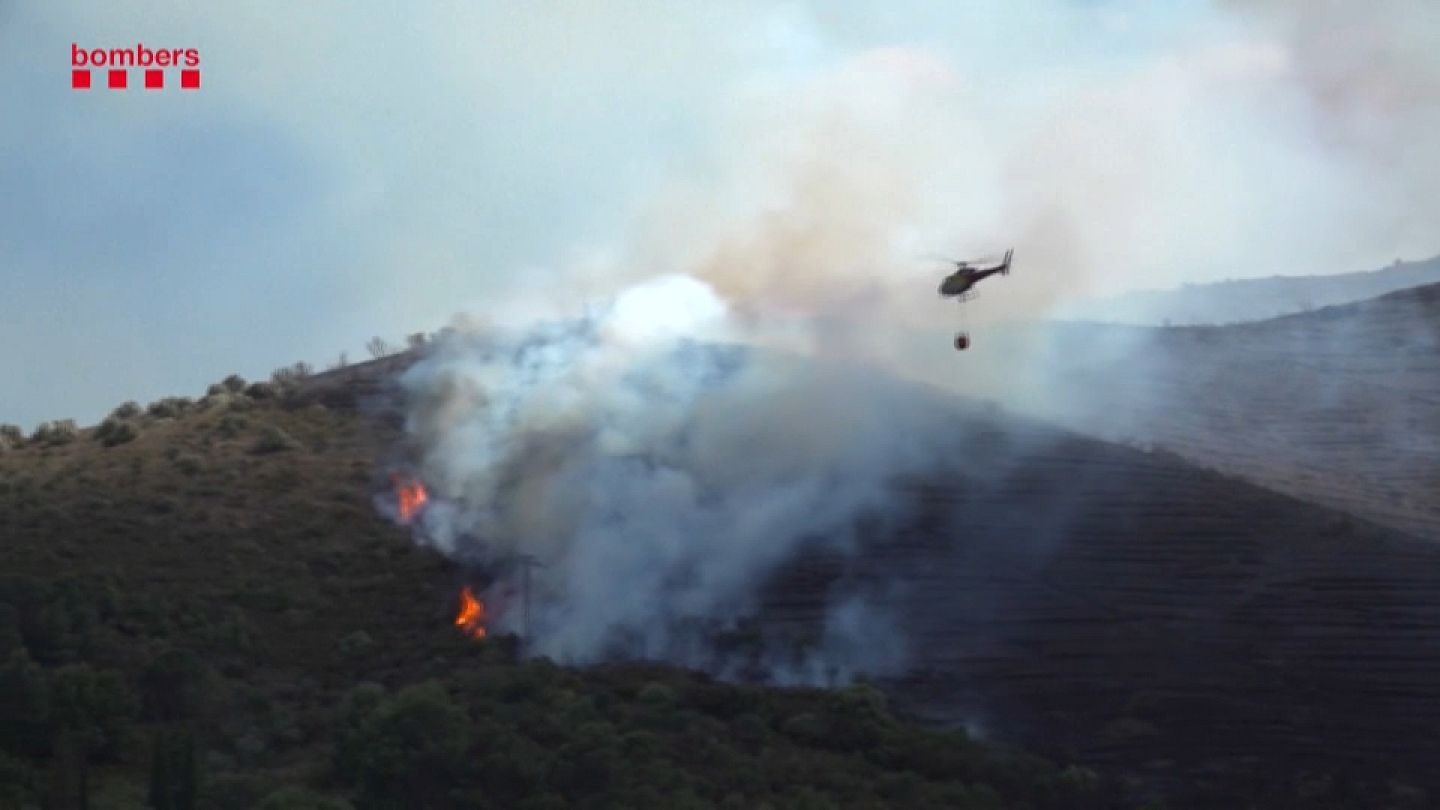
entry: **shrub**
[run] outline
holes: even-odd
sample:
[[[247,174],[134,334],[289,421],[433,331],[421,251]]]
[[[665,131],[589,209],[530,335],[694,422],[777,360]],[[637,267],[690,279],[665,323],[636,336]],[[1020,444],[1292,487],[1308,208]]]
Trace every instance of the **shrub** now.
[[[220,384],[227,390],[232,393],[238,394],[243,392],[246,387],[246,381],[238,375],[233,374],[226,377]]]
[[[826,740],[826,727],[819,717],[811,713],[800,713],[789,718],[783,725],[782,729],[785,734],[803,745],[822,745]]]
[[[127,401],[118,406],[111,412],[110,417],[118,420],[129,419],[139,416],[143,411],[137,402],[133,401]]]
[[[650,682],[639,691],[638,698],[642,703],[655,708],[669,708],[674,706],[677,699],[675,691],[669,687],[659,682]]]
[[[198,473],[204,468],[201,460],[198,456],[188,453],[180,453],[173,460],[176,469],[187,475],[192,476]]]
[[[94,434],[94,439],[101,442],[105,447],[111,447],[131,441],[138,437],[139,432],[133,423],[112,415],[99,425]]]
[[[220,390],[209,393],[197,403],[197,407],[203,410],[218,409],[222,411],[241,409],[250,401],[242,394],[232,393],[220,387]],[[218,386],[211,386],[212,390]]]
[[[0,426],[0,450],[10,448],[21,447],[24,443],[24,434],[18,426],[11,424],[4,424]]]
[[[37,426],[31,437],[31,442],[49,446],[64,445],[72,442],[79,436],[79,431],[74,420],[68,419],[42,423]]]
[[[373,638],[363,630],[356,630],[343,637],[338,644],[341,654],[350,657],[361,655],[375,646]]]
[[[311,376],[313,369],[308,363],[301,361],[289,366],[279,368],[272,373],[271,382],[275,385],[283,388],[297,383]]]
[[[217,434],[224,438],[234,438],[248,426],[248,420],[244,417],[232,413],[224,415],[218,422],[215,430]]]
[[[366,343],[365,346],[372,358],[378,359],[392,354],[394,350],[391,347],[383,338],[376,336]]]
[[[273,382],[257,382],[252,384],[245,389],[245,394],[251,398],[257,400],[274,399],[281,393],[279,385]]]
[[[300,448],[300,443],[278,426],[270,425],[263,430],[252,448],[254,453],[261,454],[294,450]]]
[[[150,404],[147,409],[147,414],[156,418],[176,418],[193,409],[194,401],[187,397],[167,397]]]
[[[733,733],[737,740],[751,749],[757,749],[765,740],[770,731],[769,727],[762,717],[752,712],[748,712],[735,718],[733,722]]]

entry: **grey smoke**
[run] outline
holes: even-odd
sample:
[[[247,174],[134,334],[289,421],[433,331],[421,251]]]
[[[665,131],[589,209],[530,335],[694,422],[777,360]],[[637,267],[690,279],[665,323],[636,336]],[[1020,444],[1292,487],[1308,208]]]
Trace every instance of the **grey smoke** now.
[[[418,541],[475,564],[501,570],[519,555],[532,555],[544,566],[533,569],[531,651],[579,664],[626,656],[659,659],[699,666],[726,667],[705,639],[756,614],[773,575],[805,553],[849,556],[860,550],[857,521],[893,513],[890,483],[899,474],[919,471],[933,459],[926,416],[905,394],[875,385],[845,366],[747,349],[733,342],[743,335],[725,303],[707,285],[686,276],[668,276],[645,282],[578,318],[518,328],[453,332],[404,376],[413,405],[409,425],[420,473],[435,501],[414,527]],[[833,682],[857,673],[894,673],[904,655],[899,627],[858,592],[838,594],[810,657],[778,653],[767,657],[772,676],[786,681]],[[501,629],[519,630],[520,616],[511,608],[497,616]]]
[[[763,660],[767,674],[777,683],[783,685],[833,684],[847,682],[857,674],[872,676],[890,676],[902,674],[908,653],[906,638],[890,600],[871,599],[859,593],[836,598],[827,612],[821,635],[815,649],[796,652],[773,652]]]
[[[1236,12],[1128,58],[1082,71],[1024,73],[998,83],[991,67],[908,30],[881,41],[841,36],[849,28],[821,14],[800,13],[794,27],[832,48],[801,70],[762,69],[729,83],[704,108],[694,142],[667,165],[644,202],[627,207],[629,228],[603,244],[567,240],[575,254],[548,273],[518,273],[529,293],[501,297],[485,317],[519,320],[503,328],[465,330],[445,342],[406,378],[415,403],[411,424],[423,474],[438,496],[419,528],[422,540],[456,556],[497,565],[521,553],[544,560],[534,618],[537,651],[573,662],[630,654],[689,661],[708,655],[696,626],[754,614],[764,578],[812,547],[848,554],[855,517],[888,508],[886,477],[927,463],[928,416],[899,413],[912,404],[847,377],[860,361],[1044,417],[1105,405],[1118,425],[1158,399],[1141,381],[1113,408],[1105,387],[1066,384],[1074,365],[1127,354],[1139,334],[1114,332],[1079,345],[999,322],[1042,320],[1068,301],[1098,292],[1202,278],[1345,270],[1434,250],[1429,214],[1412,191],[1431,189],[1433,151],[1395,133],[1418,133],[1430,107],[1394,106],[1384,140],[1358,129],[1348,141],[1315,137],[1373,119],[1374,105],[1347,103],[1340,119],[1326,118],[1312,60],[1330,58],[1308,36],[1291,30],[1289,9],[1265,16]],[[939,268],[915,260],[920,251],[980,252],[1016,246],[1016,273],[985,288],[980,305],[957,310],[932,295]],[[615,304],[529,326],[535,312],[620,290]],[[1377,53],[1391,53],[1385,35],[1426,30],[1423,18],[1394,13],[1385,18]],[[957,361],[948,340],[957,327],[977,330],[977,347]],[[1089,14],[1062,18],[1065,42],[1088,41]],[[784,348],[808,359],[791,362],[782,355],[711,347],[736,343]],[[1395,164],[1376,159],[1385,143],[1404,145]],[[1130,377],[1149,379],[1144,363],[1121,365]]]

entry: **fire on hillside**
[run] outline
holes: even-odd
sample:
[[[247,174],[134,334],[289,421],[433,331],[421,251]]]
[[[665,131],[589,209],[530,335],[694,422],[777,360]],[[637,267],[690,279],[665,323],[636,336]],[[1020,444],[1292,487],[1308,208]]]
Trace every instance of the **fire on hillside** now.
[[[392,479],[396,493],[398,514],[401,524],[409,524],[429,500],[427,491],[423,484],[416,479],[409,479],[403,478],[398,474],[393,474]]]
[[[392,472],[391,479],[394,489],[397,518],[402,525],[410,525],[430,500],[428,492],[423,483],[416,478]],[[458,611],[453,621],[454,626],[470,637],[479,640],[487,637],[487,615],[485,603],[475,595],[467,584],[460,593]]]
[[[459,611],[454,620],[454,625],[466,634],[475,639],[484,639],[487,634],[485,623],[486,619],[485,604],[476,597],[470,588],[466,585],[461,592]]]

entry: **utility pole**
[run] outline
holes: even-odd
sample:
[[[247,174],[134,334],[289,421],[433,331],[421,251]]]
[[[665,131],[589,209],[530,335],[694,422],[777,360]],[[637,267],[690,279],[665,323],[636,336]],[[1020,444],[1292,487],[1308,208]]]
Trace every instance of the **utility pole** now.
[[[527,554],[517,556],[517,562],[521,566],[522,582],[522,626],[521,645],[522,651],[527,647],[531,638],[531,569],[542,565],[533,555]]]

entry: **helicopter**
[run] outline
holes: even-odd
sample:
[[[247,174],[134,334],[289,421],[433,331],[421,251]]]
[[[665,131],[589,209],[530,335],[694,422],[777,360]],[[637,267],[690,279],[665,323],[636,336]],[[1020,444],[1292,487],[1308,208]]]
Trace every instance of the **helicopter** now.
[[[954,297],[961,303],[973,299],[977,293],[973,288],[978,282],[995,274],[1008,275],[1013,255],[1013,248],[1007,250],[1002,259],[997,262],[984,259],[968,260],[943,259],[957,268],[942,280],[938,292],[941,297]],[[954,343],[956,350],[964,350],[970,347],[970,339],[967,332],[961,331],[956,336]]]

